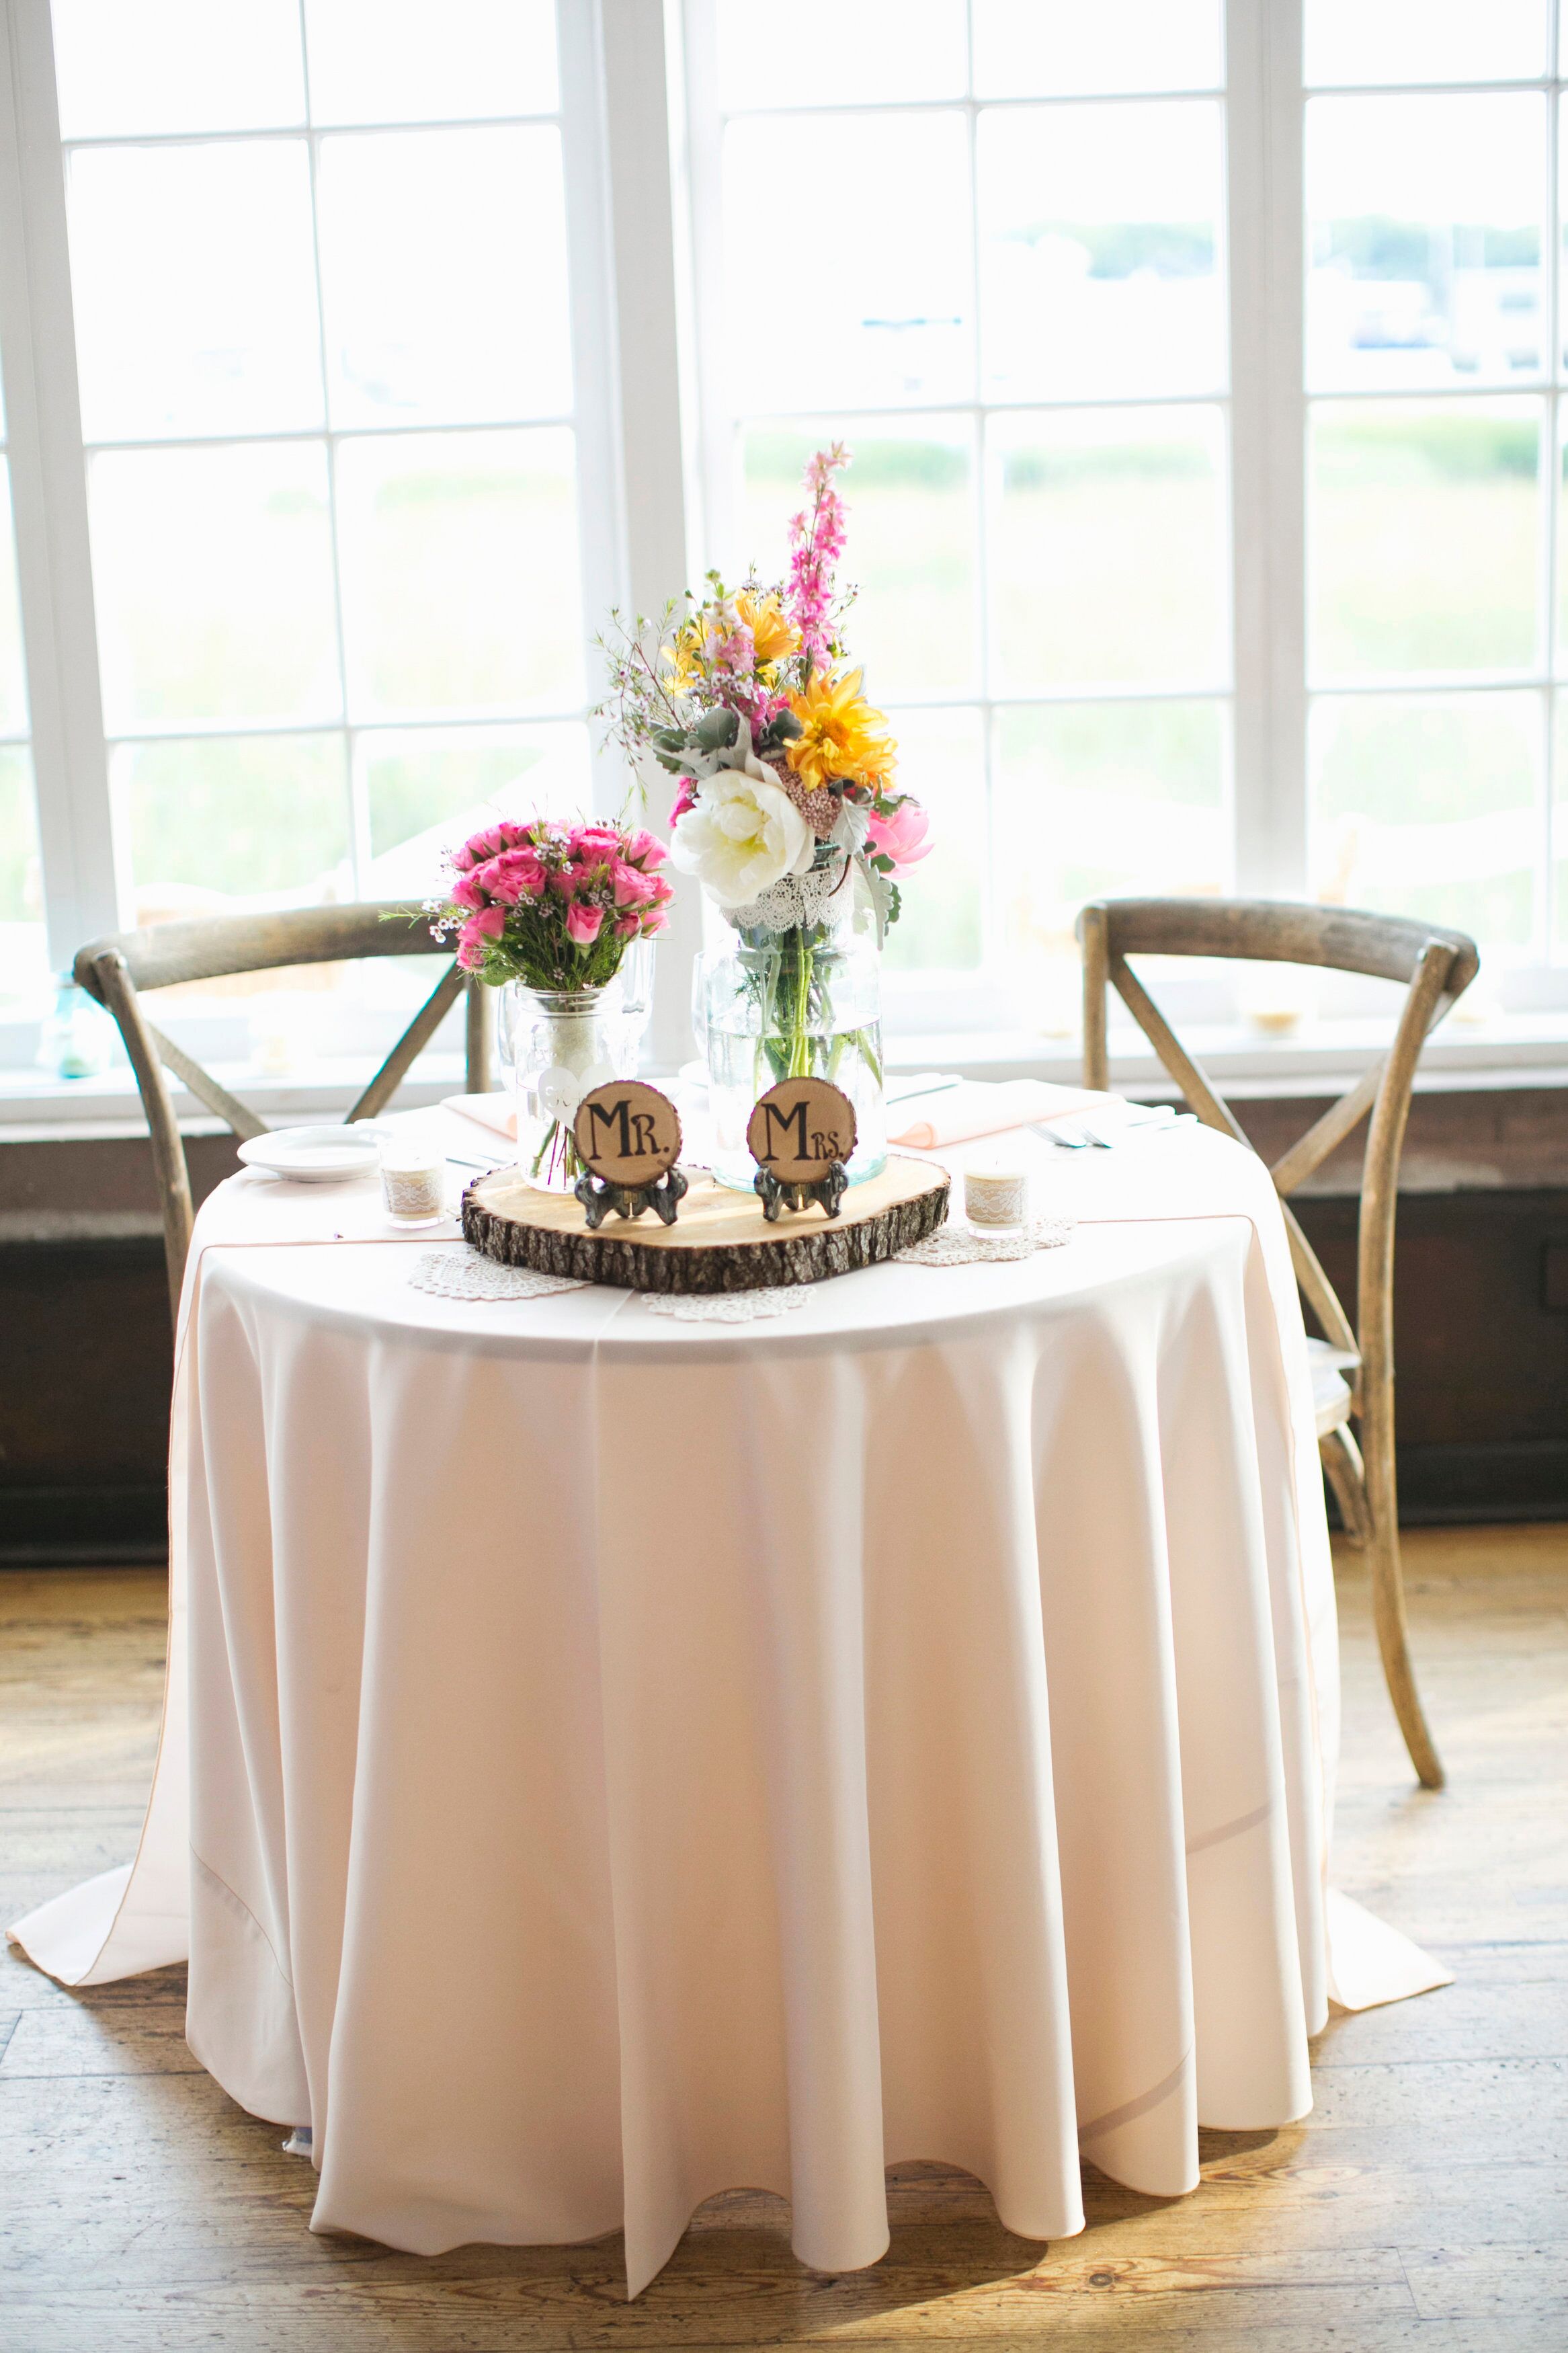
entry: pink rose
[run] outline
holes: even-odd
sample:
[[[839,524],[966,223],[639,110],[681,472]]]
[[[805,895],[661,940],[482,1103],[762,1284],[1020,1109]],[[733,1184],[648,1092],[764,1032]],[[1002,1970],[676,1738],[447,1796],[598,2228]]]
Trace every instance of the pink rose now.
[[[616,907],[641,906],[648,902],[652,895],[652,880],[635,867],[619,859],[612,862],[610,877]]]
[[[906,872],[928,855],[934,845],[925,839],[930,825],[927,812],[913,799],[906,797],[889,817],[873,812],[869,819],[867,846],[868,852],[891,858],[894,876]]]
[[[484,944],[473,923],[463,925],[459,934],[456,961],[462,969],[471,972],[481,970],[484,960]]]
[[[643,937],[652,937],[668,928],[669,918],[662,908],[658,908],[643,916],[640,928]]]
[[[616,828],[605,826],[585,826],[574,828],[570,837],[571,848],[577,856],[592,863],[599,863],[618,855],[622,848],[622,837]]]
[[[487,903],[485,890],[470,872],[462,872],[454,883],[450,894],[453,904],[475,912]]]
[[[576,900],[566,911],[566,929],[569,938],[580,946],[590,946],[597,938],[605,919],[605,909]]]
[[[535,849],[529,848],[507,849],[489,863],[479,878],[496,899],[513,905],[522,896],[536,897],[541,895],[545,886],[546,871]]]
[[[639,914],[634,913],[616,918],[614,927],[616,935],[624,939],[637,937],[643,929],[642,919]]]
[[[668,854],[666,845],[646,830],[639,830],[629,838],[626,845],[625,855],[628,863],[648,870],[656,869],[666,861]]]
[[[501,821],[470,838],[460,849],[453,854],[452,863],[458,871],[468,871],[488,862],[505,849],[530,844],[531,840],[531,828],[510,821]]]
[[[506,919],[506,909],[503,905],[494,904],[484,908],[471,918],[464,929],[480,937],[499,940],[503,936]]]

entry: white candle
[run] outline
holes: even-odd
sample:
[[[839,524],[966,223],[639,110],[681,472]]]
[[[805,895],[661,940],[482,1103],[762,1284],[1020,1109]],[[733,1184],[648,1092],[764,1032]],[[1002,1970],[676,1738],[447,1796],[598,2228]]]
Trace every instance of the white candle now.
[[[964,1172],[964,1208],[971,1224],[986,1227],[1016,1227],[1025,1224],[1027,1211],[1027,1177],[1018,1166],[993,1166]]]

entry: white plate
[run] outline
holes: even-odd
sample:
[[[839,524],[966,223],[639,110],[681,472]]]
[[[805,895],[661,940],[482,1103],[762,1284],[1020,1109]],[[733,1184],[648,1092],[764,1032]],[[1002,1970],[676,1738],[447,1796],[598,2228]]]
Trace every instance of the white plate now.
[[[246,1165],[293,1181],[310,1182],[340,1181],[371,1172],[378,1166],[378,1145],[374,1136],[340,1125],[310,1125],[275,1131],[239,1144],[237,1155]]]

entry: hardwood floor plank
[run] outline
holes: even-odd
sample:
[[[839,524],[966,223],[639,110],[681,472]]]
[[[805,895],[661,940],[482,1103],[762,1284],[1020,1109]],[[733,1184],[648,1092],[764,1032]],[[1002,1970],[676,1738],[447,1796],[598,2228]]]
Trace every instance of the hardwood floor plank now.
[[[881,2264],[838,2280],[807,2273],[791,2255],[784,2201],[737,2189],[700,2209],[665,2274],[627,2306],[619,2236],[573,2248],[467,2248],[431,2262],[308,2229],[316,2180],[309,2162],[282,2155],[280,2128],[242,2114],[183,2045],[183,1970],[72,1995],[7,1950],[0,1962],[0,2341],[22,2353],[592,2353],[592,2348],[838,2344],[880,2353],[931,2340],[950,2353],[1015,2345],[1221,2353],[1563,2353],[1568,2126],[1568,1530],[1420,1531],[1407,1547],[1414,1643],[1451,1785],[1440,1797],[1414,1790],[1371,1642],[1364,1577],[1348,1562],[1341,1588],[1346,1715],[1335,1881],[1437,1951],[1460,1982],[1415,2001],[1334,2020],[1314,2046],[1314,2113],[1279,2133],[1203,2134],[1201,2186],[1184,2200],[1150,2200],[1087,2172],[1085,2233],[1045,2250],[1004,2230],[983,2186],[936,2163],[900,2167],[889,2183],[893,2243]],[[155,1739],[163,1605],[161,1576],[133,1571],[0,1577],[0,1900],[6,1916],[132,1852]]]
[[[114,2005],[34,2008],[24,2012],[0,2063],[0,2080],[201,2072],[184,2042],[184,2001],[144,2001]]]
[[[1423,2319],[1475,2318],[1489,2315],[1508,2316],[1524,2306],[1539,2316],[1558,2316],[1563,2323],[1563,2340],[1568,2342],[1568,2241],[1531,2245],[1460,2244],[1437,2248],[1423,2246],[1402,2251],[1404,2267]]]

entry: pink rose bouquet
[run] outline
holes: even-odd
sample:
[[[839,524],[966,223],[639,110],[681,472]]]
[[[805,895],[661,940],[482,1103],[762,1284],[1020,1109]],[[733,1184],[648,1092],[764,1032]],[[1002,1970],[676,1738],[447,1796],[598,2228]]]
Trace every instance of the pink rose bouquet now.
[[[469,839],[452,857],[453,880],[447,902],[433,910],[436,936],[457,934],[458,964],[492,986],[516,980],[536,990],[563,991],[600,987],[613,978],[631,940],[654,936],[666,928],[672,885],[658,871],[668,853],[652,834],[600,822],[569,825],[538,818],[526,824],[501,821]]]

